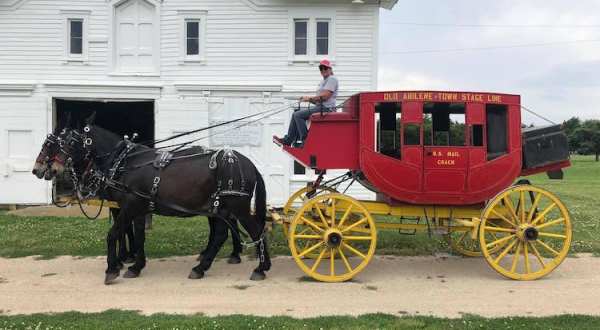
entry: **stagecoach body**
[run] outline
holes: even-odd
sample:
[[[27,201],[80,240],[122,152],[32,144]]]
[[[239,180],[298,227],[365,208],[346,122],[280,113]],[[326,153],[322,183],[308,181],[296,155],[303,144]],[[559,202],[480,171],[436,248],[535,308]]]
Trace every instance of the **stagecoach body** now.
[[[562,168],[570,166],[566,137],[558,126],[522,130],[520,96],[494,93],[423,91],[361,92],[347,100],[338,112],[311,115],[309,132],[303,146],[298,148],[282,146],[285,151],[300,163],[322,174],[330,170],[345,169],[352,173],[352,178],[377,193],[377,201],[359,201],[337,192],[334,187],[323,185],[321,176],[314,183],[292,195],[283,210],[284,233],[288,236],[292,254],[301,269],[310,276],[322,281],[338,281],[347,280],[362,270],[374,252],[377,229],[414,230],[433,230],[446,236],[454,250],[466,256],[484,256],[495,270],[510,278],[522,280],[536,279],[551,272],[566,256],[571,240],[571,223],[566,207],[551,193],[522,181],[514,185],[516,178],[546,172],[552,178],[562,178]],[[397,221],[378,221],[378,216],[396,217]],[[349,263],[349,255],[360,260],[356,265]],[[353,240],[359,242],[363,251],[352,245]],[[324,259],[329,266],[322,270]]]

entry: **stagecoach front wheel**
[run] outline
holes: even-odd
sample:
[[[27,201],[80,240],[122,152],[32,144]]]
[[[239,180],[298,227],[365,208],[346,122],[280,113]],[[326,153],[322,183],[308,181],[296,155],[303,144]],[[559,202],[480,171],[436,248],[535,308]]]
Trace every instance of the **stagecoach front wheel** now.
[[[348,196],[336,193],[329,193],[316,196],[305,202],[303,206],[298,209],[290,225],[288,234],[291,253],[295,261],[305,274],[317,280],[327,282],[339,282],[349,280],[364,269],[374,255],[376,245],[377,233],[374,220],[366,208],[358,201]],[[309,257],[310,254],[316,255],[316,258]]]
[[[535,280],[548,274],[558,266],[565,258],[569,250],[572,238],[572,228],[569,214],[563,203],[553,194],[543,189],[529,185],[521,185],[508,188],[492,199],[483,211],[479,232],[479,240],[482,252],[486,260],[494,270],[509,278],[519,280]]]

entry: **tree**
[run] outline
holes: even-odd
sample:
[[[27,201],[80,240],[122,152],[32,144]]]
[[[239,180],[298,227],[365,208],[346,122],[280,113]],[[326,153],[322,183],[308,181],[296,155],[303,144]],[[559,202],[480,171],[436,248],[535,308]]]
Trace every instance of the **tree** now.
[[[581,127],[581,120],[577,117],[573,117],[568,120],[563,122],[562,127],[568,139],[569,147],[569,151],[572,152],[579,150],[581,141],[578,138],[574,132]]]
[[[600,160],[600,120],[587,120],[582,123],[580,128],[576,129],[573,134],[575,138],[579,141],[579,145],[578,152],[582,154],[594,154],[596,162]]]

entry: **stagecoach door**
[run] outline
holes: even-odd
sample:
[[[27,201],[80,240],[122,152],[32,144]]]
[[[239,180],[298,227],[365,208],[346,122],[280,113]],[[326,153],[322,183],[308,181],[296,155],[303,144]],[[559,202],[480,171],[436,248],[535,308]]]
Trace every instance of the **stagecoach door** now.
[[[469,148],[467,147],[468,135],[466,121],[466,108],[465,103],[425,102],[423,106],[423,191],[428,193],[453,194],[464,192],[466,188],[469,153]]]

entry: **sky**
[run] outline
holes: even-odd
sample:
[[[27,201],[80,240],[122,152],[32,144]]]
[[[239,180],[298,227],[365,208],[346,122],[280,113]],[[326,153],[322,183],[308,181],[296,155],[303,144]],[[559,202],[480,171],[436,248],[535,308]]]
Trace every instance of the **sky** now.
[[[380,19],[379,90],[434,90],[492,92],[520,94],[522,105],[548,119],[559,123],[574,116],[584,119],[600,119],[600,0],[431,0],[400,0],[392,11],[382,9]],[[522,123],[540,125],[548,122],[523,111]]]

